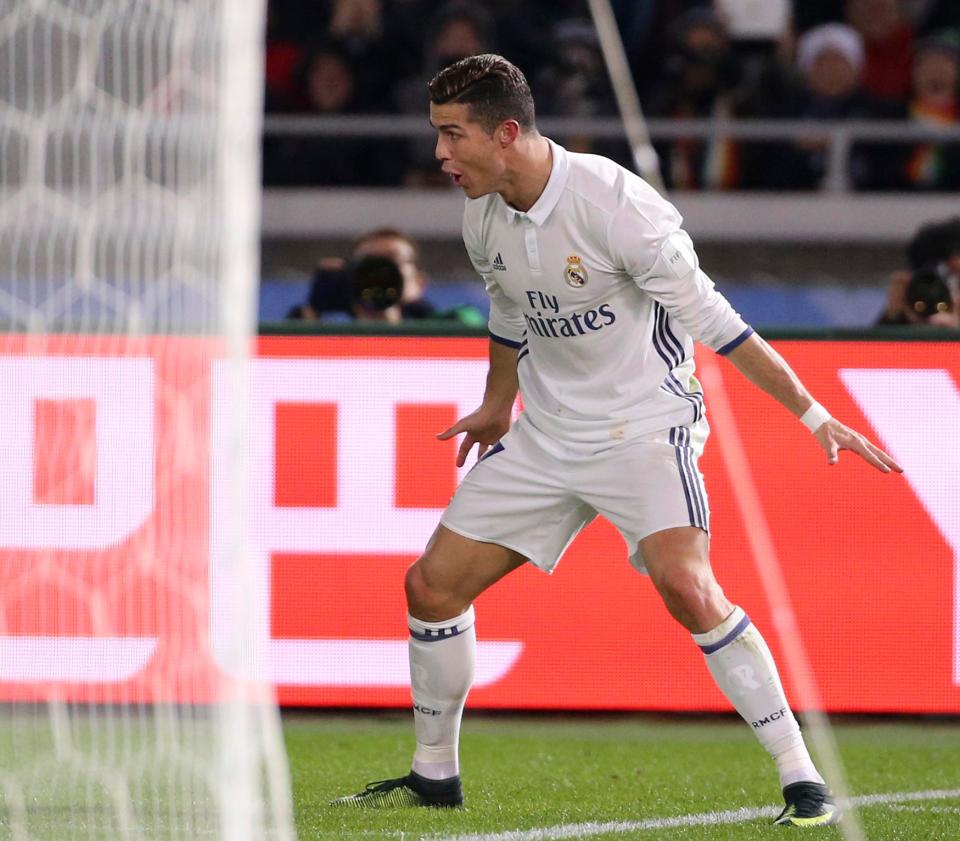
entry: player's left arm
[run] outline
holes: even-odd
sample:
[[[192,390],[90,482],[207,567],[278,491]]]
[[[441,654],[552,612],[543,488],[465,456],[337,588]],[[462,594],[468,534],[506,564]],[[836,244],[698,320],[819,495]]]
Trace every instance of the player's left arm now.
[[[620,253],[624,267],[641,289],[662,305],[692,337],[725,356],[751,381],[800,418],[811,430],[826,453],[830,464],[836,464],[840,450],[846,449],[856,453],[882,472],[902,472],[902,468],[887,454],[859,433],[831,417],[812,397],[799,379],[782,357],[746,325],[702,270],[688,235],[680,229],[671,231],[657,239],[645,243],[641,237],[626,237],[631,217],[628,206],[614,241],[630,245]],[[651,253],[655,255],[652,265],[642,268]],[[634,227],[644,230],[634,218]]]
[[[903,471],[894,459],[862,435],[826,414],[814,400],[803,384],[779,353],[758,335],[753,333],[725,355],[747,379],[778,401],[799,418],[823,419],[818,425],[814,420],[813,434],[828,456],[828,464],[836,464],[840,450],[850,450],[884,473]]]

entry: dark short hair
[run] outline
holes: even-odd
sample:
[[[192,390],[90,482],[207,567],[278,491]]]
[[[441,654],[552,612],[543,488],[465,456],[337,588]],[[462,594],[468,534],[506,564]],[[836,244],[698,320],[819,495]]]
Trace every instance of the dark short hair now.
[[[443,69],[429,82],[428,87],[431,102],[438,105],[450,103],[465,104],[470,107],[471,117],[491,134],[502,121],[513,119],[517,121],[524,132],[535,127],[535,111],[533,97],[527,80],[519,68],[501,56],[493,54],[481,54],[462,59]]]
[[[389,227],[381,227],[363,233],[354,240],[351,247],[351,253],[355,252],[362,246],[374,240],[387,239],[398,239],[405,242],[412,248],[414,256],[414,262],[419,263],[419,245],[410,235],[398,229]]]
[[[919,228],[907,247],[907,257],[910,268],[915,270],[945,261],[960,252],[960,216],[942,220],[927,222]]]

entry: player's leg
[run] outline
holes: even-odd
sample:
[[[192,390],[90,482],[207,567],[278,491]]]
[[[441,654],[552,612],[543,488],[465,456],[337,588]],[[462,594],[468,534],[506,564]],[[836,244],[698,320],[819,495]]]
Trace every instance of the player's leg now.
[[[408,570],[405,585],[408,609],[409,651],[416,745],[410,773],[403,777],[372,784],[363,792],[334,801],[334,805],[374,808],[413,806],[460,806],[463,801],[459,772],[459,732],[464,704],[473,680],[476,649],[473,600],[491,585],[527,561],[523,555],[499,545],[470,539],[439,525],[422,556]]]
[[[506,438],[476,465],[461,484],[422,556],[409,570],[406,578],[411,676],[417,746],[409,776],[383,782],[356,796],[344,798],[334,803],[364,807],[419,805],[458,805],[463,801],[459,773],[458,740],[462,710],[473,677],[476,643],[472,602],[484,590],[528,560],[542,569],[551,569],[575,534],[595,516],[595,512],[567,491],[561,467],[518,423]]]
[[[463,707],[473,679],[476,647],[473,601],[480,593],[526,562],[526,557],[502,546],[470,539],[439,525],[424,554],[408,571],[406,585],[410,637],[409,648],[416,744],[411,771],[429,780],[447,780],[459,777],[458,742]]]
[[[688,525],[663,529],[645,537],[637,544],[647,572],[671,615],[694,635],[713,629],[729,616],[734,609],[717,583],[708,559],[709,535],[701,528]]]
[[[799,825],[826,825],[837,821],[838,814],[822,778],[811,760],[796,720],[786,699],[774,660],[762,636],[741,608],[732,605],[725,597],[713,574],[709,559],[709,536],[700,528],[689,526],[662,530],[640,540],[638,547],[650,577],[672,615],[691,632],[694,640],[703,652],[708,668],[716,683],[776,762],[787,805],[777,821]]]
[[[797,783],[818,786],[813,795],[822,799],[826,790],[807,752],[797,724],[787,704],[772,656],[758,631],[740,609],[731,604],[716,581],[709,560],[709,511],[707,495],[696,463],[708,430],[702,423],[692,428],[679,427],[613,448],[587,465],[576,483],[585,500],[615,524],[633,551],[630,562],[649,575],[671,614],[691,632],[704,653],[708,668],[718,685],[776,761],[784,788]],[[827,820],[818,808],[815,820]]]

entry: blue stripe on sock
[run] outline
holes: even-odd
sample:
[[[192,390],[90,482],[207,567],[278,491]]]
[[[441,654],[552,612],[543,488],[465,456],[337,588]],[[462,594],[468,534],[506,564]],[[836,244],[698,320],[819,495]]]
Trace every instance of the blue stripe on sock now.
[[[714,653],[729,644],[742,634],[751,623],[748,616],[745,614],[741,621],[737,624],[735,628],[722,639],[716,643],[708,645],[700,645],[702,652],[706,655]]]
[[[409,629],[410,636],[419,641],[426,642],[435,642],[450,638],[459,634],[460,630],[456,625],[451,627],[434,630],[430,629],[422,633]]]

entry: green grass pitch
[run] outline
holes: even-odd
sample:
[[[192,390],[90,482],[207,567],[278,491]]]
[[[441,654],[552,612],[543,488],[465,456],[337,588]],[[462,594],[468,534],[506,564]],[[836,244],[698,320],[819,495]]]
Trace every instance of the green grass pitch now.
[[[373,812],[329,807],[331,798],[360,790],[366,782],[404,774],[408,769],[413,740],[411,715],[402,713],[363,715],[288,714],[283,723],[291,770],[298,841],[353,839],[357,841],[474,838],[492,841],[546,841],[553,838],[630,839],[682,839],[700,841],[782,838],[784,832],[832,840],[843,837],[836,828],[802,830],[774,827],[769,816],[729,815],[730,810],[766,808],[768,814],[782,806],[773,764],[744,725],[733,718],[697,718],[642,716],[486,716],[468,711],[463,727],[461,753],[466,805],[462,810],[413,809]],[[960,721],[864,720],[835,723],[835,732],[846,767],[853,796],[888,795],[862,807],[860,813],[868,841],[960,841]],[[710,818],[727,822],[705,826]],[[577,826],[609,823],[612,827]]]

